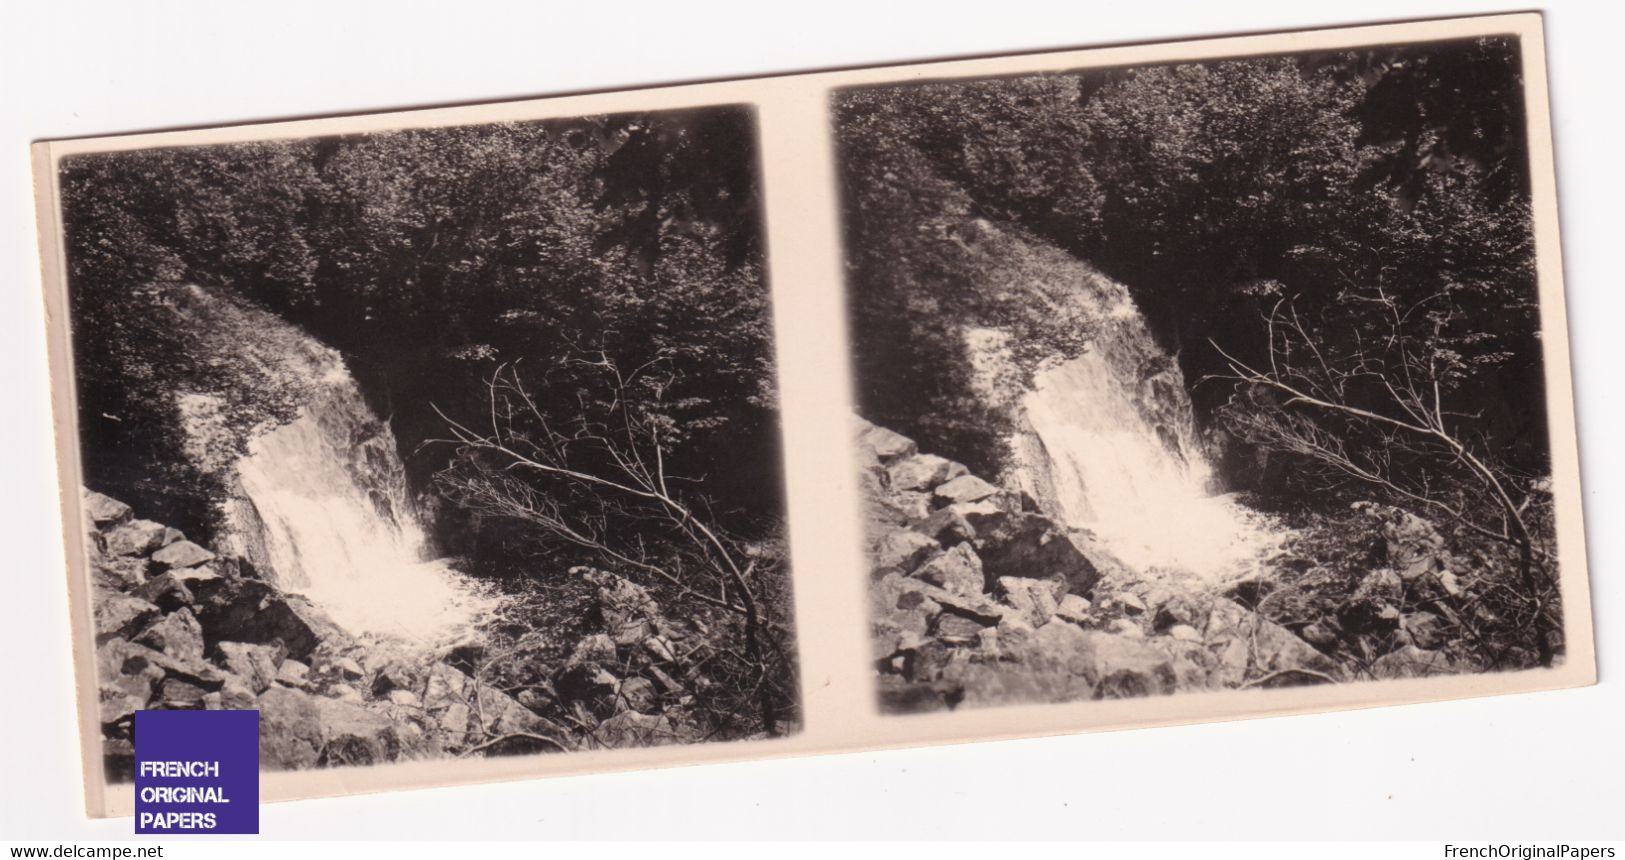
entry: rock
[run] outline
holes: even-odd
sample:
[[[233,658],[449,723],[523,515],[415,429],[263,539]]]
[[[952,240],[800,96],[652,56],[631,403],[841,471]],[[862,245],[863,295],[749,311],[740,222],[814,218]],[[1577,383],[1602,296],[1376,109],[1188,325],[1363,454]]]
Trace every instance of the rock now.
[[[1334,676],[1337,672],[1336,664],[1311,645],[1288,630],[1225,598],[1216,598],[1207,621],[1204,638],[1212,649],[1222,654],[1217,680],[1227,686],[1239,686],[1251,675],[1260,677],[1288,670],[1301,670]]]
[[[677,658],[671,642],[663,637],[650,637],[642,643],[643,650],[653,659],[660,662],[674,662]]]
[[[913,577],[951,592],[969,596],[981,595],[985,588],[985,579],[981,561],[969,544],[961,543],[944,553],[937,555],[919,566],[912,573]]]
[[[273,685],[277,678],[282,655],[275,646],[226,641],[217,644],[223,665],[233,674],[243,679],[254,692],[261,693]]]
[[[325,689],[325,696],[358,705],[366,702],[366,698],[361,691],[354,686],[346,684],[331,685]]]
[[[958,503],[972,503],[981,501],[999,493],[999,488],[974,475],[966,474],[947,481],[936,487],[933,493],[934,498],[938,505],[943,506]]]
[[[182,607],[188,607],[194,604],[194,595],[182,579],[167,572],[147,581],[133,591],[135,596],[153,603],[166,612],[173,612]]]
[[[85,514],[97,528],[107,528],[128,522],[132,516],[132,510],[129,505],[97,492],[86,490],[83,495],[83,508]]]
[[[277,669],[274,681],[287,687],[302,688],[307,686],[309,682],[310,666],[300,661],[292,659],[284,659]]]
[[[223,580],[221,575],[208,566],[195,567],[173,568],[163,574],[159,578],[169,578],[178,582],[193,592],[200,587],[207,588]]]
[[[1189,599],[1181,595],[1170,594],[1155,602],[1156,608],[1153,618],[1152,627],[1153,631],[1163,632],[1180,625],[1193,626],[1200,613]]]
[[[597,610],[604,627],[616,645],[636,646],[653,632],[653,620],[659,616],[659,606],[644,588],[619,576],[602,572],[595,572],[590,579],[600,586],[597,593]]]
[[[882,676],[878,681],[878,698],[881,712],[887,714],[899,714],[920,713],[944,710],[948,707],[943,691],[934,684],[910,682],[895,676]]]
[[[658,694],[652,682],[642,677],[632,677],[625,680],[620,686],[618,693],[621,702],[625,707],[635,711],[647,713],[656,709],[658,702]]]
[[[1095,683],[1097,695],[1102,698],[1124,698],[1171,693],[1176,688],[1177,677],[1171,656],[1143,640],[1095,631],[1085,631],[1092,653],[1092,663],[1086,669],[1085,676]]]
[[[1399,575],[1387,568],[1381,568],[1371,572],[1364,577],[1356,588],[1355,593],[1357,597],[1378,602],[1399,600],[1403,596],[1404,584]]]
[[[234,677],[228,677],[223,684],[218,692],[222,708],[234,710],[245,710],[254,709],[257,703],[254,691],[242,680]]]
[[[145,600],[131,596],[108,592],[101,592],[95,596],[93,610],[97,643],[102,644],[116,637],[128,639],[158,618],[161,613],[159,607]]]
[[[332,661],[331,665],[342,678],[354,680],[362,678],[366,674],[364,668],[355,659],[348,657],[341,657]]]
[[[486,684],[482,684],[455,668],[443,663],[436,663],[429,669],[423,698],[423,707],[434,713],[456,703],[471,705],[476,718],[476,726],[493,735],[498,735],[551,729],[550,725],[506,694]],[[577,670],[601,671],[577,666]]]
[[[1400,619],[1400,627],[1412,645],[1424,650],[1434,650],[1443,646],[1448,639],[1443,621],[1436,614],[1420,611],[1406,614]]]
[[[1178,641],[1194,642],[1198,642],[1202,641],[1202,634],[1189,624],[1175,624],[1167,629],[1166,635]]]
[[[681,696],[685,691],[684,686],[658,667],[650,666],[645,669],[658,687],[668,695],[675,696]]]
[[[317,700],[302,691],[276,685],[259,694],[256,705],[260,713],[260,753],[261,767],[268,770],[295,770],[315,767],[320,761],[325,744],[321,725],[322,715],[316,704]]]
[[[319,645],[326,641],[345,644],[354,640],[306,597],[280,592],[265,582],[237,577],[223,577],[205,589],[193,582],[190,586],[198,599],[196,612],[206,631],[228,631],[233,640],[247,643],[270,644],[281,640],[287,655],[306,663]]]
[[[927,536],[944,547],[951,547],[974,539],[976,532],[962,512],[952,507],[946,507],[933,512],[923,520],[914,525],[915,530]]]
[[[919,451],[915,441],[888,429],[865,422],[857,438],[858,446],[864,449],[882,464],[889,464],[897,460],[913,456]]]
[[[203,699],[208,691],[197,685],[175,677],[169,677],[162,682],[157,695],[157,707],[168,709],[204,709]]]
[[[1089,596],[1100,577],[1100,572],[1084,553],[1079,543],[1088,539],[1082,535],[1057,528],[1049,519],[1037,514],[1012,514],[1001,512],[1004,518],[999,527],[988,530],[977,524],[977,540],[984,568],[990,577],[1017,576],[1038,579],[1058,578],[1066,583],[1070,593]]]
[[[147,650],[116,638],[104,644],[97,650],[97,668],[99,709],[103,725],[112,725],[132,718],[135,711],[146,708],[157,686],[166,677],[163,669],[140,655]]]
[[[619,679],[607,670],[591,664],[569,666],[554,679],[554,685],[562,700],[570,702],[599,703],[614,696],[619,686]]]
[[[987,535],[995,538],[1002,532],[1010,527],[1013,512],[999,506],[988,500],[973,502],[952,504],[937,513],[950,512],[964,520],[971,530],[972,537]]]
[[[589,737],[590,745],[605,749],[615,749],[642,746],[654,746],[672,742],[678,739],[670,720],[664,716],[649,715],[629,710],[615,715],[599,724]]]
[[[1437,574],[1437,580],[1442,590],[1451,597],[1460,597],[1464,592],[1460,579],[1456,574],[1450,571],[1445,571]]]
[[[1144,638],[1145,633],[1142,627],[1136,622],[1128,618],[1117,618],[1110,622],[1107,629],[1114,634],[1131,638]]]
[[[204,642],[202,626],[188,609],[182,608],[164,616],[145,629],[133,641],[174,658],[187,661],[202,661],[204,656]]]
[[[1371,675],[1378,680],[1416,678],[1455,673],[1458,669],[1452,661],[1442,652],[1424,649],[1408,644],[1399,649],[1382,656],[1371,664]]]
[[[930,624],[929,616],[917,609],[895,609],[871,617],[871,640],[874,660],[886,659],[900,651],[914,650],[925,640]]]
[[[1088,623],[1090,616],[1091,603],[1086,599],[1074,594],[1065,594],[1059,599],[1055,615],[1065,621],[1082,625]]]
[[[98,669],[100,679],[115,678],[120,675],[151,674],[155,681],[165,678],[174,677],[211,691],[220,689],[230,676],[206,662],[173,657],[142,645],[115,638],[98,651]]]
[[[1335,618],[1322,618],[1304,627],[1300,634],[1303,639],[1320,648],[1331,648],[1341,639],[1341,630]]]
[[[566,666],[609,664],[614,666],[617,661],[617,646],[610,636],[601,633],[587,636],[578,642],[567,661]]]
[[[975,620],[956,614],[944,613],[937,621],[936,638],[945,643],[960,645],[979,644],[981,633],[987,626]]]
[[[147,520],[131,520],[118,526],[107,535],[107,553],[118,556],[147,556],[162,546],[166,526]]]
[[[896,529],[889,531],[880,538],[875,547],[872,560],[874,569],[877,573],[892,572],[909,573],[928,558],[942,549],[937,542],[919,532],[905,529]]]
[[[169,527],[164,530],[163,545],[168,546],[185,540],[185,534],[177,529]]]
[[[963,466],[933,454],[918,454],[893,462],[888,468],[889,486],[892,491],[927,491],[966,472]]]
[[[215,560],[215,554],[191,541],[181,540],[160,548],[151,555],[151,561],[162,568],[183,568],[194,567]],[[164,535],[160,534],[160,545]]]
[[[1058,610],[1055,583],[1040,580],[1009,576],[997,579],[997,590],[1008,604],[1023,613],[1034,628],[1042,626],[1055,616]]]
[[[437,721],[441,730],[451,737],[459,740],[467,735],[470,727],[470,720],[471,712],[468,706],[461,702],[454,702],[441,711]]]
[[[401,739],[392,721],[359,706],[334,699],[312,698],[317,714],[323,742],[320,762],[321,766],[374,765],[396,760],[401,753]]]
[[[405,689],[392,689],[386,695],[386,700],[393,704],[405,707],[421,707],[422,700],[416,693]]]
[[[1123,592],[1113,596],[1113,602],[1122,609],[1125,615],[1134,616],[1144,614],[1148,609],[1146,602],[1138,596],[1131,592]]]
[[[1003,655],[1018,655],[1034,637],[1037,629],[1029,620],[1018,612],[1007,615],[1001,619],[996,628],[997,634],[997,645]]]

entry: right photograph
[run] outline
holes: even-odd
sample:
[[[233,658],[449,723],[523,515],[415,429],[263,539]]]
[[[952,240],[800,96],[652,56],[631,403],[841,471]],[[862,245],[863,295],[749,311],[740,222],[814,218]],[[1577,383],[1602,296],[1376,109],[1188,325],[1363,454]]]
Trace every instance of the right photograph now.
[[[886,714],[1550,668],[1565,659],[1519,38],[1507,37],[844,89],[833,95],[867,547],[873,660],[880,707]]]

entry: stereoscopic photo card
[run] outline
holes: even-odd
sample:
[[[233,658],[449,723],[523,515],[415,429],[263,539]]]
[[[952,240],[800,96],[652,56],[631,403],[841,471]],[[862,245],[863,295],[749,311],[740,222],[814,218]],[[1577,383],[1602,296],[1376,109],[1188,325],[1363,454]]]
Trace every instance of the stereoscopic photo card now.
[[[34,149],[74,641],[88,808],[95,815],[129,814],[137,711],[258,710],[265,800],[499,779],[1258,716],[1574,686],[1595,680],[1540,17],[1516,14],[769,77],[463,107],[38,143]]]

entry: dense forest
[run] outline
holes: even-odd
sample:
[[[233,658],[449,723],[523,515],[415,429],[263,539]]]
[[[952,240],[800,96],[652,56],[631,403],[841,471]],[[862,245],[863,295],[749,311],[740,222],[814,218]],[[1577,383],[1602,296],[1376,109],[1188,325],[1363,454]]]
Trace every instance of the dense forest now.
[[[964,233],[979,221],[1085,261],[1127,286],[1163,349],[1178,361],[1224,490],[1248,492],[1249,504],[1308,527],[1302,566],[1342,581],[1371,566],[1363,543],[1370,530],[1349,527],[1350,506],[1375,500],[1421,516],[1453,535],[1455,548],[1498,574],[1511,593],[1484,599],[1473,659],[1481,666],[1549,662],[1559,640],[1552,556],[1545,409],[1520,55],[1512,38],[1468,41],[847,90],[836,97],[859,408],[863,415],[983,474],[999,475],[1009,464],[1017,412],[980,394],[967,326],[1015,333],[1017,370],[1028,386],[1040,367],[1089,350],[1091,321],[1023,296]]]
[[[669,611],[721,614],[717,641],[740,656],[713,660],[707,669],[749,705],[711,704],[715,712],[745,725],[703,728],[725,736],[779,728],[795,708],[770,320],[763,262],[753,113],[745,107],[702,109],[73,156],[64,162],[61,179],[85,483],[205,542],[218,536],[233,474],[189,447],[176,397],[199,390],[223,399],[229,447],[241,455],[254,435],[293,417],[302,405],[297,393],[247,384],[242,356],[212,347],[176,313],[188,284],[286,319],[340,353],[374,413],[388,421],[436,549],[529,603],[509,613],[513,638],[548,624],[548,660],[562,661],[595,587],[572,572],[575,564],[607,568],[651,588]]]

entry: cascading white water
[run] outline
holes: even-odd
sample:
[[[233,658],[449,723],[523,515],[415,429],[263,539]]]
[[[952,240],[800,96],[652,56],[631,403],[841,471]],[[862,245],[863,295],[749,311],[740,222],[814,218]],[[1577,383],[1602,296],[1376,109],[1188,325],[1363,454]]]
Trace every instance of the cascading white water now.
[[[313,344],[304,351],[321,372],[307,383],[310,394],[295,420],[255,437],[237,468],[241,489],[256,515],[257,540],[270,578],[285,590],[306,595],[350,632],[390,635],[423,645],[443,644],[460,637],[494,607],[494,600],[443,561],[427,558],[425,534],[408,498],[403,469],[390,428],[371,414],[338,354]]]
[[[1178,365],[1156,345],[1134,304],[1121,285],[1111,284],[1098,335],[1084,355],[1041,371],[1023,402],[1029,438],[1018,440],[1016,478],[1067,524],[1092,531],[1120,560],[1141,571],[1157,568],[1185,570],[1206,579],[1221,580],[1242,574],[1280,543],[1281,531],[1265,517],[1240,505],[1229,495],[1213,493],[1214,474],[1199,445],[1190,403]]]

